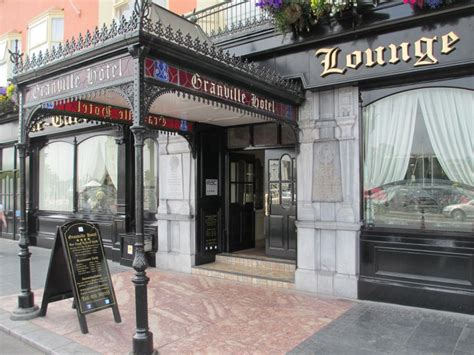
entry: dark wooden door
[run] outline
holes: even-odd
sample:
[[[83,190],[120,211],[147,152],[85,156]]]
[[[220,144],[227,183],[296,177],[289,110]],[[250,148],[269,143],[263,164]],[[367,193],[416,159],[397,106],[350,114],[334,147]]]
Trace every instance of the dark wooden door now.
[[[196,138],[198,146],[197,169],[197,210],[196,247],[197,251],[195,261],[197,265],[213,262],[216,254],[223,251],[223,235],[225,210],[224,199],[224,152],[224,133],[222,128],[201,125]]]
[[[265,234],[266,254],[270,256],[289,259],[296,259],[296,229],[295,225],[296,213],[296,161],[293,150],[266,150],[265,155]]]
[[[255,216],[254,211],[255,189],[255,161],[253,156],[242,154],[231,154],[229,156],[229,198],[229,225],[228,229],[229,243],[229,252],[252,248],[255,248]]]

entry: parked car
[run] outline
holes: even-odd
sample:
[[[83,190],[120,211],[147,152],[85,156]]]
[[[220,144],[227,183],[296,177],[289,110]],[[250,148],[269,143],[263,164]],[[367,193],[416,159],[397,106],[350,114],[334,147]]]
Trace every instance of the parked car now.
[[[464,217],[471,215],[464,211],[466,203],[474,198],[474,192],[472,187],[454,185],[449,182],[438,180],[433,183],[413,182],[408,180],[404,180],[378,187],[366,192],[365,196],[376,212],[385,214],[392,211],[397,212],[443,214],[445,207],[457,205],[463,205],[463,208],[457,208],[462,212],[456,212],[457,218],[461,218],[461,213],[464,213]]]
[[[444,207],[443,212],[443,216],[452,218],[455,220],[462,221],[466,219],[467,218],[474,218],[474,200],[472,200],[466,203],[456,204],[455,204]]]

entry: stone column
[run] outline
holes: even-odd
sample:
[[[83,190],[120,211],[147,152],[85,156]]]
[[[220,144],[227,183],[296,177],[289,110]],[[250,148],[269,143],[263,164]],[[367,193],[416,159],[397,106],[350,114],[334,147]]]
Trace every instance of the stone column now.
[[[195,221],[194,217],[195,199],[195,160],[192,156],[188,142],[183,137],[176,135],[161,134],[159,140],[159,181],[160,185],[159,194],[159,204],[157,216],[158,224],[158,242],[157,267],[182,272],[190,273],[195,261]]]
[[[300,153],[298,157],[298,268],[296,272],[296,289],[343,297],[357,298],[357,282],[359,253],[358,242],[360,225],[359,220],[359,184],[358,89],[353,87],[345,88],[306,94],[306,101],[300,112]]]

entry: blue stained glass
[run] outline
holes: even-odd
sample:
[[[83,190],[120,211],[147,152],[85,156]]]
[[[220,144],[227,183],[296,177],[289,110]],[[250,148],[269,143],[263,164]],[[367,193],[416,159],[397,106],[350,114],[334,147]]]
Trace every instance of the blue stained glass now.
[[[156,60],[155,63],[155,78],[161,81],[169,82],[168,66],[165,62],[158,60]]]
[[[188,129],[188,124],[186,120],[181,120],[180,125],[180,130],[183,131],[187,131]]]

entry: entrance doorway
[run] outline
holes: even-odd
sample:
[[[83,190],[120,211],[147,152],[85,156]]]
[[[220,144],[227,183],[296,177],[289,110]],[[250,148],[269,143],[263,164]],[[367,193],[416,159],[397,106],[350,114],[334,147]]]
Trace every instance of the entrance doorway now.
[[[295,229],[296,209],[296,163],[294,151],[290,149],[266,149],[260,150],[235,152],[229,153],[228,175],[228,234],[228,252],[246,252],[251,255],[258,255],[276,258],[291,259],[296,259],[296,233]]]
[[[296,217],[296,161],[293,150],[265,150],[265,182],[264,186],[265,196],[265,251],[267,256],[278,257],[288,259],[296,259],[296,229],[295,225]]]

